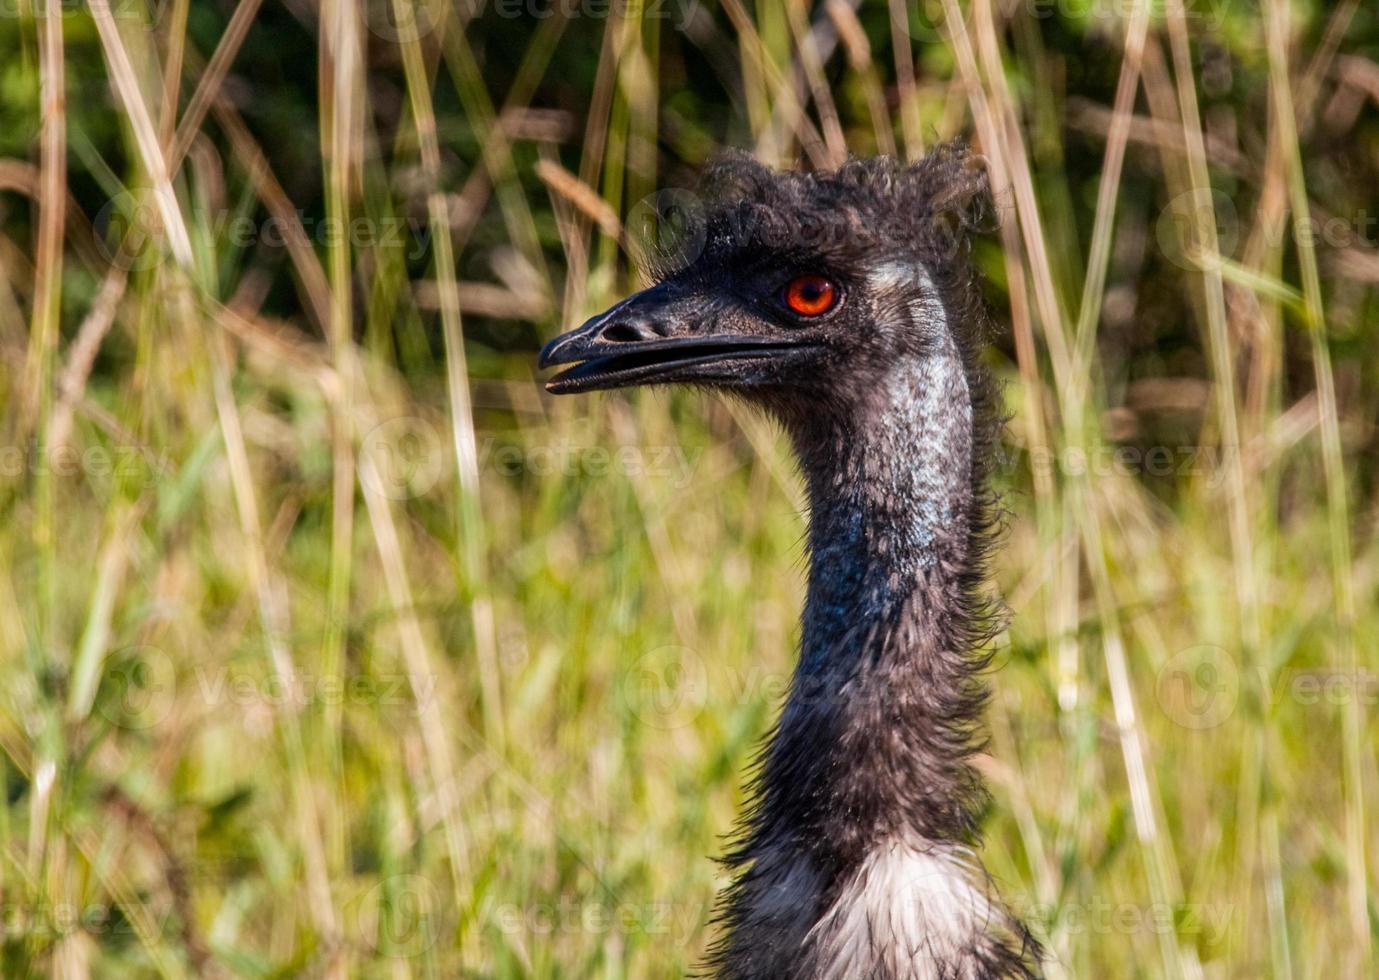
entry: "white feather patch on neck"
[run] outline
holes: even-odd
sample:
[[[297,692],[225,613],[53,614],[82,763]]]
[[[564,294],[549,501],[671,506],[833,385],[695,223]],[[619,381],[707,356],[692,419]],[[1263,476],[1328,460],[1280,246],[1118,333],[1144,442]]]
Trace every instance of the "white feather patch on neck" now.
[[[864,977],[884,977],[899,980],[976,980],[977,959],[973,955],[993,919],[1002,919],[966,849],[956,845],[899,840],[880,845],[863,862],[827,912],[811,929],[810,940],[818,951],[817,980],[851,980]]]

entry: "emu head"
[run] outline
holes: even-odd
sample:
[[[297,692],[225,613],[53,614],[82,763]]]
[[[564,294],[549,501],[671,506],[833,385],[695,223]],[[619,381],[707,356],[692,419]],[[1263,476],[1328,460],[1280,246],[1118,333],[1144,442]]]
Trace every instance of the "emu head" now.
[[[684,236],[692,247],[662,263],[651,286],[549,343],[541,353],[541,367],[574,364],[548,381],[547,390],[558,394],[641,385],[685,383],[733,391],[768,408],[792,429],[857,405],[898,365],[944,356],[970,368],[986,319],[967,256],[967,236],[985,201],[985,177],[959,145],[945,145],[909,167],[887,158],[851,161],[834,172],[776,173],[740,156],[717,163],[706,172],[701,188],[702,224]]]

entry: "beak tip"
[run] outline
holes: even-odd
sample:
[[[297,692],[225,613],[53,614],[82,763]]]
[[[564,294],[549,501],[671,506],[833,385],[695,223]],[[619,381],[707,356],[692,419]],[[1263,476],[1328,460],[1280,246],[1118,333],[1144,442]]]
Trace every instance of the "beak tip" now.
[[[566,347],[573,334],[568,332],[551,339],[540,351],[537,358],[537,366],[539,370],[544,370],[564,362],[559,355],[562,348]]]

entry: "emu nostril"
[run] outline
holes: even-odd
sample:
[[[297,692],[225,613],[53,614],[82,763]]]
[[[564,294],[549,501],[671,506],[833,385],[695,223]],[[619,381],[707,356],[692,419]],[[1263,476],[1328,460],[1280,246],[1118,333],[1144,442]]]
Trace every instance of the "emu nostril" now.
[[[635,319],[617,321],[603,328],[599,335],[601,340],[616,343],[643,342],[666,337],[666,328],[660,321],[652,320]]]

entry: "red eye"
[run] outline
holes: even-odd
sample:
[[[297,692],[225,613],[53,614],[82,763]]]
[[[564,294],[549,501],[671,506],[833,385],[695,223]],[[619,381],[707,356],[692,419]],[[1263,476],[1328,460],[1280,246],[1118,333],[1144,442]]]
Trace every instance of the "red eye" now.
[[[784,301],[789,309],[800,316],[815,317],[827,312],[837,303],[838,289],[830,280],[818,275],[804,275],[796,278],[787,284],[784,291]]]

